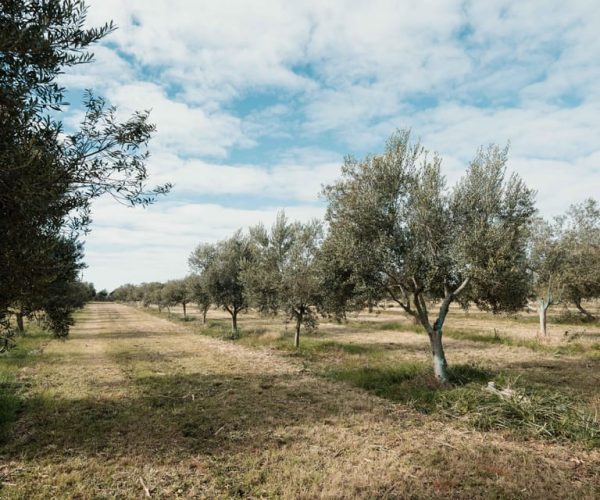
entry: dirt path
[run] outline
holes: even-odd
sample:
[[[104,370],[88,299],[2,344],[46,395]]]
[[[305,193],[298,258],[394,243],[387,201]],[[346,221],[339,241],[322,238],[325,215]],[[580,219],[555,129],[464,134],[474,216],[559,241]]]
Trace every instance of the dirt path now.
[[[448,425],[348,387],[313,376],[296,363],[267,351],[253,350],[195,334],[182,327],[130,307],[114,304],[92,304],[81,314],[68,342],[51,341],[35,367],[20,374],[27,388],[22,414],[10,443],[1,450],[3,481],[1,498],[144,498],[217,498],[234,497],[339,498],[518,497],[539,498],[558,497],[593,498],[600,484],[598,454],[535,441],[526,443],[504,439],[501,435],[479,433]]]

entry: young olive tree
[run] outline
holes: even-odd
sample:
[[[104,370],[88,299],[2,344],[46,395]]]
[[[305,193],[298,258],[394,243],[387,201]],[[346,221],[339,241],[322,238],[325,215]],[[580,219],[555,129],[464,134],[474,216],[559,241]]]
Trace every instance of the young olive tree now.
[[[435,376],[442,383],[448,383],[449,379],[442,339],[443,326],[451,303],[457,301],[464,305],[473,302],[479,307],[495,312],[517,310],[524,306],[529,289],[526,248],[528,227],[534,212],[533,194],[516,175],[506,176],[507,151],[494,146],[479,151],[464,176],[452,190],[448,189],[441,173],[441,158],[425,151],[420,144],[411,144],[409,131],[397,131],[388,141],[383,154],[366,157],[361,161],[348,157],[342,167],[341,179],[324,189],[324,193],[329,202],[326,218],[333,238],[347,246],[346,250],[354,262],[365,263],[358,272],[370,274],[370,282],[375,283],[423,326],[429,336]],[[440,300],[438,313],[429,313],[427,300]]]
[[[554,304],[561,302],[574,304],[581,314],[588,320],[594,319],[593,315],[583,307],[582,302],[600,297],[600,210],[596,201],[591,198],[580,204],[571,205],[565,215],[557,217],[551,222],[538,219],[533,226],[531,241],[530,261],[533,277],[533,292],[538,304],[538,310],[540,318],[540,336],[547,336],[547,310]]]
[[[178,304],[182,304],[184,317],[187,320],[187,305],[190,301],[190,297],[187,284],[184,279],[179,279],[177,280],[171,280],[165,283],[165,284],[161,291],[162,300],[164,304],[170,311],[170,307]]]
[[[564,287],[564,299],[574,304],[579,311],[586,319],[592,320],[596,317],[583,307],[582,302],[586,300],[592,300],[600,298],[600,207],[595,199],[587,199],[583,203],[572,205],[564,216],[557,219],[557,223],[561,236],[561,245],[564,255],[563,277]]]
[[[191,302],[195,303],[202,314],[202,323],[206,325],[206,319],[207,313],[212,303],[211,297],[204,282],[202,275],[194,274],[187,277],[186,280],[187,292]]]
[[[564,247],[556,224],[551,224],[541,219],[536,219],[531,227],[530,260],[530,266],[532,273],[532,288],[533,296],[536,300],[539,317],[539,336],[545,338],[547,334],[547,311],[553,305],[560,302],[563,294],[565,273],[565,256]]]
[[[144,283],[141,285],[142,289],[142,303],[143,307],[148,307],[152,305],[156,305],[160,311],[162,311],[163,305],[162,295],[161,291],[165,284],[158,282],[150,282],[148,283]]]
[[[111,292],[110,295],[111,299],[123,302],[131,302],[136,304],[143,299],[143,285],[136,285],[128,283],[123,285],[122,285]]]
[[[231,315],[232,337],[236,337],[238,333],[237,320],[238,314],[248,307],[244,284],[241,278],[241,274],[246,265],[251,261],[252,255],[248,239],[242,235],[241,231],[237,231],[232,237],[214,244],[200,244],[189,258],[190,268],[200,274],[213,303],[221,307]]]
[[[322,288],[317,258],[323,236],[322,224],[315,220],[305,224],[297,222],[289,223],[284,212],[279,212],[269,234],[261,224],[250,230],[251,240],[254,256],[252,262],[243,270],[242,277],[251,304],[263,312],[275,312],[282,311],[295,321],[294,345],[299,348],[301,327],[315,328],[317,324],[317,308],[320,304]]]

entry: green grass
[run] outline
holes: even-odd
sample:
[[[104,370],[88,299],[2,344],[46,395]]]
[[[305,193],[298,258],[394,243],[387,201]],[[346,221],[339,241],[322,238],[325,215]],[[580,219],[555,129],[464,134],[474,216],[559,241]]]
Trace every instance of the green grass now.
[[[592,447],[600,447],[600,425],[596,417],[589,412],[586,405],[578,401],[579,394],[558,391],[549,384],[530,384],[522,375],[518,383],[511,382],[516,376],[509,371],[499,372],[477,365],[454,365],[450,367],[451,386],[441,387],[436,380],[429,362],[398,360],[397,350],[391,350],[383,344],[363,344],[342,342],[311,335],[303,335],[299,349],[293,347],[292,331],[278,336],[265,336],[266,328],[242,328],[236,342],[251,348],[271,348],[302,361],[315,374],[362,389],[389,400],[407,405],[420,412],[432,415],[443,420],[458,420],[475,429],[508,431],[513,435],[525,438],[542,438],[554,441],[576,441]],[[494,335],[483,335],[473,331],[446,329],[445,336],[455,339],[517,347],[525,347],[532,350],[556,354],[576,355],[590,352],[600,354],[600,343],[594,344],[591,349],[574,340],[556,348],[534,341]],[[350,321],[347,326],[370,331],[395,330],[413,331],[426,335],[420,326],[394,321],[386,322]],[[230,323],[226,320],[211,320],[197,331],[202,334],[231,341]],[[516,396],[512,398],[502,398],[484,389],[488,382],[493,382],[499,387],[512,386]]]
[[[441,391],[436,399],[436,406],[439,413],[449,418],[462,418],[473,427],[481,431],[500,430],[508,430],[512,433],[526,437],[544,438],[554,441],[570,441],[579,442],[590,447],[600,447],[600,426],[598,418],[571,396],[552,390],[537,387],[533,389],[524,386],[515,381],[503,379],[501,387],[508,391],[505,396],[501,396],[472,383],[449,391]]]
[[[0,355],[0,444],[4,444],[9,436],[12,424],[16,421],[21,404],[21,393],[23,389],[23,382],[18,379],[19,370],[33,363],[45,343],[49,341],[49,335],[41,329],[31,326],[25,336],[19,336],[15,338],[15,347]]]
[[[325,376],[366,390],[386,399],[406,404],[421,412],[431,414],[443,420],[462,420],[470,427],[483,431],[508,431],[513,435],[525,438],[541,438],[553,441],[568,441],[579,442],[590,447],[600,447],[600,424],[596,415],[592,414],[586,406],[581,404],[576,396],[541,387],[532,387],[512,381],[506,376],[474,365],[456,365],[451,370],[451,386],[441,387],[436,383],[431,369],[426,363],[393,363],[381,362],[371,366],[361,366],[351,363],[324,372]],[[510,397],[502,397],[487,390],[485,385],[492,380],[499,387],[508,387],[515,393]]]
[[[503,345],[513,347],[524,347],[536,351],[552,352],[554,349],[541,343],[534,339],[517,339],[506,336],[481,334],[473,331],[452,329],[453,328],[444,329],[444,335],[450,338],[461,340],[466,340],[490,344]]]
[[[430,364],[423,362],[401,362],[381,357],[379,360],[371,358],[366,366],[358,364],[355,360],[349,360],[340,366],[322,371],[325,376],[369,391],[379,396],[393,401],[407,404],[419,411],[429,413],[436,411],[436,401],[440,391],[447,391],[451,389],[440,387],[435,378]],[[494,375],[490,370],[472,365],[455,365],[450,371],[452,388],[475,382],[485,382],[492,379]]]
[[[594,356],[594,346],[587,347],[583,344],[570,339],[564,344],[558,346],[548,345],[535,339],[517,339],[507,336],[482,335],[476,332],[462,330],[446,329],[443,334],[450,338],[461,340],[467,340],[481,343],[503,345],[511,347],[520,347],[527,348],[534,351],[543,352],[559,355],[580,355],[582,354]]]
[[[449,328],[444,328],[444,336],[450,338],[457,340],[464,340],[486,344],[501,345],[512,347],[520,347],[540,352],[545,352],[560,355],[576,355],[585,354],[595,358],[599,355],[596,351],[600,350],[596,347],[587,347],[583,344],[574,341],[579,337],[577,336],[570,337],[566,344],[555,346],[545,344],[535,339],[517,339],[509,336],[486,334],[471,330],[464,330]],[[420,334],[425,335],[424,329],[419,325],[395,321],[385,322],[359,321],[354,321],[349,323],[352,327],[360,327],[365,330],[370,331],[381,331],[385,330],[408,331]]]
[[[407,331],[425,334],[425,331],[421,325],[412,322],[392,321],[381,321],[355,320],[351,320],[347,322],[348,327],[369,331],[386,331],[390,330],[395,331]]]

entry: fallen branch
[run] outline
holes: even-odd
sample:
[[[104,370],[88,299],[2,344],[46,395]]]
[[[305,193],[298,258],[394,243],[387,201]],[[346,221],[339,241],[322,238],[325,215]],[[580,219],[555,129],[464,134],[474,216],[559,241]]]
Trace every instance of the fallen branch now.
[[[143,488],[145,495],[147,498],[151,498],[150,492],[146,485],[145,484],[142,477],[140,477],[139,480]]]

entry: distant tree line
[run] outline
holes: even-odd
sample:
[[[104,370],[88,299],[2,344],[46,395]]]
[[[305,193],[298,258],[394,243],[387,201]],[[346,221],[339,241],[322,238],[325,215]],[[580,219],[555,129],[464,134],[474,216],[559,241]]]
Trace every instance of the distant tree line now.
[[[0,337],[13,333],[11,317],[19,330],[24,328],[23,318],[42,312],[48,328],[58,336],[67,336],[72,319],[72,312],[90,298],[89,290],[79,280],[83,251],[79,236],[89,230],[91,201],[101,196],[109,195],[126,204],[143,205],[152,202],[155,196],[168,191],[169,185],[147,190],[146,185],[146,145],[154,129],[146,112],[138,112],[124,122],[117,120],[116,109],[88,90],[83,97],[83,114],[79,128],[65,129],[60,118],[66,107],[66,90],[57,83],[57,77],[69,68],[91,62],[93,57],[88,47],[116,29],[111,23],[95,28],[85,28],[86,7],[83,1],[51,0],[4,0],[0,9]]]
[[[203,243],[193,251],[188,261],[193,274],[183,280],[122,286],[112,293],[113,298],[166,308],[176,304],[198,304],[205,318],[211,304],[226,310],[231,317],[232,337],[238,334],[238,314],[250,308],[269,315],[282,314],[295,323],[294,345],[299,346],[302,328],[316,328],[320,315],[344,319],[348,311],[372,308],[383,300],[391,300],[423,327],[429,338],[435,375],[441,383],[448,382],[447,363],[442,341],[444,324],[451,304],[455,302],[465,308],[472,304],[493,314],[523,310],[533,299],[539,303],[541,335],[545,335],[546,309],[559,301],[573,303],[586,319],[593,315],[583,307],[584,301],[600,297],[600,209],[592,198],[570,208],[566,214],[547,223],[535,215],[534,194],[517,175],[506,174],[507,149],[494,146],[480,149],[459,181],[450,189],[441,173],[441,159],[410,139],[409,131],[398,131],[388,140],[384,153],[359,160],[346,158],[340,179],[322,191],[329,204],[325,219],[327,232],[319,220],[306,223],[290,222],[281,211],[270,230],[260,224],[214,244]]]

